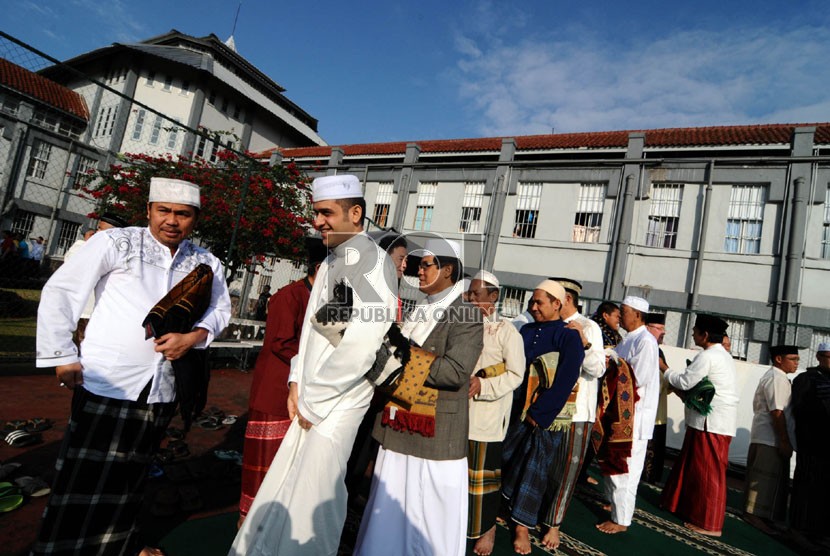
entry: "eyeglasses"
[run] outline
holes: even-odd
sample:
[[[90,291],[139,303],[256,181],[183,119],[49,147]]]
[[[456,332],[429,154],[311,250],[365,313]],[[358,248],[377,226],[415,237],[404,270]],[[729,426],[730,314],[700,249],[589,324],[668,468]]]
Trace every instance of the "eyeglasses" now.
[[[436,262],[420,262],[418,266],[419,269],[423,270],[427,270],[429,267],[433,266],[437,266],[440,264]]]

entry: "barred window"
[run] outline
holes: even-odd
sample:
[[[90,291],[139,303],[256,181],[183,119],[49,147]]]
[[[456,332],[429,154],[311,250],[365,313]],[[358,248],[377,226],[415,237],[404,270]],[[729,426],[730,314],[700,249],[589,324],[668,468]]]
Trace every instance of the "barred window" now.
[[[393,193],[393,183],[390,181],[379,183],[372,219],[378,227],[386,227]]]
[[[158,144],[160,136],[162,120],[162,116],[156,115],[153,125],[150,138],[150,143],[154,145]]]
[[[145,121],[146,114],[146,110],[140,108],[136,115],[132,137],[132,139],[137,141],[141,139],[143,128]]]
[[[114,128],[117,111],[117,106],[105,106],[100,109],[97,122],[96,121],[95,137],[107,137],[111,136]]]
[[[580,192],[572,234],[572,241],[580,243],[599,243],[604,203],[606,196],[606,184],[584,183],[580,185]]]
[[[175,149],[177,145],[178,135],[178,125],[173,124],[169,131],[168,135],[167,148],[170,149]]]
[[[825,198],[823,227],[821,249],[823,259],[830,259],[830,186],[827,188]]]
[[[681,200],[683,188],[683,184],[654,184],[652,188],[651,201],[645,244],[650,247],[656,247],[674,249],[676,245]]]
[[[430,230],[432,216],[437,188],[437,182],[420,182],[418,188],[418,200],[416,210],[414,226],[414,230],[421,230],[425,231]]]
[[[750,327],[750,322],[745,320],[725,319],[728,324],[727,333],[731,342],[730,352],[733,358],[747,361]]]
[[[480,223],[482,208],[484,186],[484,182],[466,182],[465,187],[459,231],[469,233],[476,233],[480,232]]]
[[[78,236],[78,232],[80,228],[80,224],[67,221],[61,221],[61,224],[56,252],[55,254],[59,256],[64,255],[69,248],[76,240]]]
[[[20,210],[16,210],[14,218],[11,228],[11,231],[21,235],[24,238],[28,237],[33,228],[36,215],[31,212]]]
[[[514,224],[513,237],[531,238],[535,237],[537,227],[542,188],[542,183],[519,183],[517,191],[517,206]]]
[[[523,289],[506,286],[500,289],[501,298],[500,303],[501,308],[500,312],[502,316],[509,318],[515,317],[523,313],[527,308],[526,304],[531,292]]]
[[[39,179],[44,179],[46,175],[47,170],[52,148],[51,144],[38,140],[32,143],[31,153],[27,175]]]
[[[77,162],[77,167],[73,184],[73,189],[79,189],[87,185],[93,178],[97,165],[97,161],[87,156],[79,155]]]
[[[763,213],[766,195],[764,186],[753,186],[741,185],[731,187],[731,193],[726,231],[725,236],[724,248],[727,253],[754,254],[759,253],[762,234]]]
[[[195,156],[203,158],[207,147],[208,139],[204,136],[199,136],[196,149]]]

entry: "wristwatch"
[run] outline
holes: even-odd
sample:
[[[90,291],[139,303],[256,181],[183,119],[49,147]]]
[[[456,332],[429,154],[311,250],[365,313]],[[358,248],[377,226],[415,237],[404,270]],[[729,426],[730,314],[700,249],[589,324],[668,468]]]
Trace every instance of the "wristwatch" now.
[[[593,345],[589,342],[585,345],[584,346],[584,350],[589,350],[592,346]]]

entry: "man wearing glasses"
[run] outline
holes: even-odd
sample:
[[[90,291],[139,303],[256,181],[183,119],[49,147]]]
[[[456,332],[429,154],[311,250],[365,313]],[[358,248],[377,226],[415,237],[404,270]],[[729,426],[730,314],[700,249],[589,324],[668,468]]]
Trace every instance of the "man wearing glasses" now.
[[[769,348],[773,365],[760,379],[753,401],[754,416],[751,431],[751,440],[747,461],[744,516],[745,521],[767,533],[774,533],[776,528],[783,528],[786,520],[790,460],[793,450],[788,431],[788,422],[792,419],[790,411],[791,385],[787,376],[797,371],[799,363],[798,347],[790,345],[780,345]]]

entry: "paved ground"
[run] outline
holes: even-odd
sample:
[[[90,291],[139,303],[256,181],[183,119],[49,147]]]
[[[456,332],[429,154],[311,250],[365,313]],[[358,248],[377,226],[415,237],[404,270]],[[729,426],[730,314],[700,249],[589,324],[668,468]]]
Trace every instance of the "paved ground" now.
[[[169,465],[168,472],[177,479],[173,482],[168,476],[152,480],[149,487],[142,516],[143,529],[149,539],[160,539],[187,519],[235,510],[239,494],[239,469],[237,465],[220,462],[213,454],[214,449],[234,449],[241,452],[251,375],[234,369],[213,370],[208,405],[217,407],[226,413],[241,416],[237,424],[214,431],[203,430],[196,425],[186,439],[192,456]],[[29,375],[10,376],[11,372],[1,373],[2,401],[0,405],[0,424],[12,420],[40,417],[54,420],[55,426],[43,434],[43,443],[23,448],[13,448],[0,441],[0,462],[20,462],[23,466],[14,476],[26,475],[39,476],[50,482],[60,442],[68,420],[71,392],[59,387],[53,374],[30,374],[35,370],[29,369]],[[0,514],[0,554],[9,555],[26,554],[36,535],[37,528],[46,498],[28,499],[21,508],[7,514]],[[187,500],[202,508],[182,510],[182,496],[177,503],[159,506],[158,499],[183,490],[191,495]],[[171,426],[182,426],[177,416]],[[171,514],[159,517],[158,513]],[[195,492],[199,498],[194,501]]]

